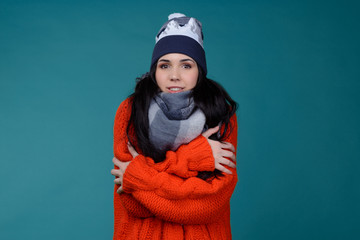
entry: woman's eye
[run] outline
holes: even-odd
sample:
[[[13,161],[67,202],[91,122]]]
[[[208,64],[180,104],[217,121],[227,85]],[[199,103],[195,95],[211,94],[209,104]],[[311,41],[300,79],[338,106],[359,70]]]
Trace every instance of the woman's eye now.
[[[161,70],[162,69],[165,69],[169,67],[167,64],[164,64],[160,65]]]
[[[183,67],[187,69],[191,68],[191,65],[189,64],[184,64]]]

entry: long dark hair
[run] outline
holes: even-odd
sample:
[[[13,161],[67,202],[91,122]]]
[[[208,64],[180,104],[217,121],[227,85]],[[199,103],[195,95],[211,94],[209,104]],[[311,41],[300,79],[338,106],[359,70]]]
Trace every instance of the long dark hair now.
[[[131,144],[135,146],[134,142],[137,142],[137,145],[144,155],[150,157],[156,162],[162,162],[165,158],[165,152],[158,151],[149,140],[149,130],[148,111],[152,98],[160,91],[156,83],[155,74],[157,64],[154,64],[151,68],[149,72],[138,78],[136,84],[134,93],[130,95],[132,102],[132,109],[129,121],[127,127],[127,136]],[[221,85],[205,76],[203,70],[199,67],[199,74],[198,81],[195,87],[192,91],[192,96],[196,105],[202,110],[206,118],[206,126],[211,129],[220,123],[224,125],[224,130],[220,135],[214,134],[209,138],[211,139],[221,141],[227,137],[232,132],[232,126],[230,126],[230,119],[237,109],[237,104],[229,95]],[[217,169],[213,172],[199,172],[198,177],[202,179],[207,179],[222,174]],[[130,133],[131,129],[135,131],[136,138],[134,139]]]

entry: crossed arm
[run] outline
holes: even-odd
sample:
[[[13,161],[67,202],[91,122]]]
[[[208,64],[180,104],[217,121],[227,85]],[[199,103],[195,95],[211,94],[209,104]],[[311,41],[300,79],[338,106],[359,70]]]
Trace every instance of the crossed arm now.
[[[138,153],[132,146],[128,145],[126,139],[122,138],[125,128],[121,126],[126,118],[124,107],[120,106],[115,120],[114,133],[114,148],[116,158],[113,159],[115,167],[111,172],[116,177],[115,182],[119,187],[114,191],[125,192],[119,195],[124,207],[128,204],[135,205],[143,206],[147,212],[138,208],[136,215],[146,214],[142,217],[154,215],[168,221],[199,224],[203,221],[209,222],[210,218],[216,221],[216,217],[228,203],[235,186],[237,179],[234,161],[237,132],[235,115],[232,119],[233,129],[231,135],[223,143],[207,139],[210,135],[218,130],[217,128],[211,129],[188,144],[182,146],[175,152],[169,151],[164,162],[154,164],[153,160]],[[205,181],[196,177],[198,171],[212,171],[216,168],[223,172],[223,175],[210,181]]]

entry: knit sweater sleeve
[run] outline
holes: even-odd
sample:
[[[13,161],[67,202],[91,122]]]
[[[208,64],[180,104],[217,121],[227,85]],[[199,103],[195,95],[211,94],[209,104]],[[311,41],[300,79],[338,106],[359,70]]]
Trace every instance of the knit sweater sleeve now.
[[[129,165],[125,172],[123,180],[123,188],[126,193],[131,193],[134,198],[156,216],[165,220],[185,224],[200,224],[212,222],[216,222],[228,204],[236,184],[237,180],[237,176],[236,169],[231,169],[232,175],[225,174],[210,181],[205,181],[196,177],[182,178],[173,174],[155,169],[148,164],[148,159],[142,155],[138,155]],[[237,131],[236,116],[234,115],[231,120],[231,124],[233,127],[231,134],[225,141],[232,143],[236,149],[237,139]],[[212,154],[212,150],[199,149],[200,155],[206,155],[208,150]],[[206,140],[203,136],[198,137]]]
[[[199,171],[213,171],[215,166],[213,158],[209,151],[195,151],[199,149],[210,149],[206,139],[199,137],[188,144],[180,146],[176,152],[172,151],[167,151],[166,158],[162,163],[156,163],[150,158],[146,158],[148,166],[159,172],[166,172],[170,174],[174,174],[180,177],[185,178],[196,176]],[[131,112],[131,99],[129,98],[121,103],[116,113],[114,127],[114,156],[121,161],[131,161],[134,157],[129,153],[127,145],[128,140],[126,131]],[[154,215],[130,194],[123,194],[119,195],[116,191],[118,187],[115,185],[114,192],[114,197],[115,209],[119,209],[115,205],[122,204],[130,214],[136,217],[149,217]],[[131,128],[130,130],[130,134],[134,135]],[[208,154],[202,155],[202,152],[207,152]]]
[[[204,137],[200,135],[189,143],[182,145],[175,151],[167,151],[165,160],[159,163],[155,163],[153,159],[149,158],[146,158],[147,165],[156,170],[162,172],[166,172],[184,178],[192,177],[197,175],[199,171],[214,171],[215,167],[214,159],[211,152],[211,148]],[[132,161],[132,156],[128,150],[127,144],[128,140],[126,131],[131,111],[131,99],[128,98],[120,104],[115,117],[114,130],[114,156],[121,161]],[[135,135],[132,131],[131,135]],[[138,148],[137,152],[141,152]]]

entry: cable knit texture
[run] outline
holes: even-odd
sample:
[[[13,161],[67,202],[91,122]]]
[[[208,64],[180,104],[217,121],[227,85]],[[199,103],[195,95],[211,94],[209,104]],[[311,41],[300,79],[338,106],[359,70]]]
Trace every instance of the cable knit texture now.
[[[114,240],[137,239],[194,239],[198,240],[207,239],[226,240],[231,239],[230,218],[230,198],[237,182],[236,169],[229,168],[233,174],[224,174],[220,177],[205,181],[196,177],[199,171],[214,171],[214,160],[211,148],[206,138],[200,135],[189,143],[181,146],[175,151],[168,151],[164,162],[156,163],[150,158],[143,155],[134,142],[135,147],[139,154],[134,160],[127,148],[127,139],[126,128],[131,114],[131,99],[127,98],[119,107],[116,114],[114,128],[114,156],[122,161],[131,161],[126,170],[123,180],[124,193],[119,195],[116,191],[119,186],[114,186]],[[236,149],[237,139],[237,125],[235,114],[231,119],[233,130],[230,135],[225,141],[232,143]],[[134,136],[134,132],[132,128],[129,135]]]

